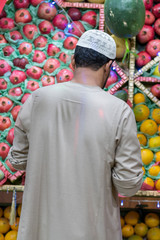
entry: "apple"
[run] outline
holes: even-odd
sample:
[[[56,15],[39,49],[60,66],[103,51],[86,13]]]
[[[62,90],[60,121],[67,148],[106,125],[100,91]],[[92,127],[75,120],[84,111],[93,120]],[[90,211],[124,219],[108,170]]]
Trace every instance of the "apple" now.
[[[11,74],[9,78],[11,83],[14,84],[18,84],[24,82],[26,78],[26,76],[25,72],[18,70],[14,70]]]
[[[11,128],[8,133],[6,139],[11,145],[13,144],[14,134],[14,128]]]
[[[6,79],[0,78],[0,90],[8,89],[7,88],[7,82],[4,80]]]
[[[68,14],[73,21],[77,21],[81,19],[82,15],[80,10],[78,8],[72,7],[68,10]]]
[[[53,19],[52,23],[53,23],[54,26],[62,30],[64,30],[66,27],[68,23],[67,17],[63,14],[57,14]]]
[[[32,58],[33,62],[42,63],[46,58],[46,56],[44,52],[39,50],[35,50],[34,52],[33,59]]]
[[[66,38],[63,43],[64,48],[72,50],[75,49],[76,45],[78,41],[79,40],[75,37],[70,36]]]
[[[54,36],[51,38],[54,40],[60,40],[65,38],[65,36],[64,32],[60,31],[56,32]]]
[[[14,66],[16,66],[20,68],[25,69],[25,66],[29,63],[27,59],[25,58],[15,58],[13,61]]]
[[[155,35],[153,27],[149,25],[144,25],[140,31],[137,35],[137,39],[139,43],[144,44],[150,41],[151,40],[153,40]]]
[[[151,11],[147,10],[145,12],[145,23],[143,24],[148,25],[152,25],[154,23],[155,19],[155,17]]]
[[[46,46],[47,42],[47,38],[43,36],[41,36],[37,37],[34,41],[34,44],[35,48],[39,47],[37,48],[42,48]]]
[[[83,25],[80,21],[73,21],[71,24],[71,26],[68,31],[70,33],[75,35],[79,37],[85,32],[85,29]]]
[[[25,93],[22,98],[21,101],[22,104],[26,103],[25,102],[31,94],[29,93]]]
[[[17,105],[13,107],[11,111],[12,116],[14,121],[16,121],[17,117],[21,107],[21,105]]]
[[[154,26],[154,30],[156,33],[156,34],[160,36],[160,18],[159,18],[155,21]]]
[[[26,24],[25,26],[24,24],[23,31],[24,35],[29,39],[30,39],[30,40],[34,38],[35,34],[38,33],[38,29],[36,25],[34,24]]]
[[[0,142],[0,156],[2,159],[3,161],[7,156],[10,148],[8,144],[3,142]]]
[[[14,0],[13,2],[16,9],[23,8],[28,8],[29,4],[29,0]]]
[[[43,67],[44,71],[46,71],[50,73],[54,72],[56,69],[60,67],[60,63],[57,59],[53,58],[49,58],[49,60],[48,58],[44,66]]]
[[[18,23],[28,23],[32,21],[32,17],[30,13],[27,9],[20,9],[16,11],[15,14],[15,22]]]
[[[58,83],[66,82],[72,80],[73,76],[73,72],[67,69],[63,69],[61,70],[60,70],[56,76],[57,80],[57,84]]]
[[[0,14],[0,19],[6,17],[7,17],[6,11],[3,9]]]
[[[34,91],[39,88],[39,83],[33,80],[31,80],[27,82],[27,87],[26,88],[32,91]]]
[[[160,84],[156,84],[152,86],[150,90],[153,95],[159,99],[160,99]]]
[[[5,73],[10,72],[11,72],[11,67],[5,60],[1,60],[0,58],[0,76],[3,76]]]
[[[44,3],[42,3],[39,5],[37,14],[39,18],[45,19],[50,21],[53,20],[53,19],[56,15],[57,14],[57,10],[55,6],[50,4],[51,3],[42,2]]]
[[[153,4],[153,0],[143,0],[144,4],[146,10],[150,10],[152,8]]]
[[[85,13],[83,15],[81,19],[81,20],[86,22],[92,26],[95,27],[96,26],[97,14],[95,11],[91,10],[89,11],[88,11]]]
[[[116,73],[112,70],[110,70],[110,74],[108,78],[106,83],[105,88],[109,88],[107,87],[110,86],[112,84],[117,82],[118,81],[118,77]]]
[[[23,55],[23,54],[28,55],[32,52],[32,44],[28,42],[22,42],[19,47],[18,50],[19,48],[19,53]]]
[[[17,171],[12,165],[8,159],[5,161],[5,163],[8,167],[13,173]]]
[[[39,79],[41,76],[43,72],[41,68],[36,66],[32,66],[31,68],[27,69],[26,73],[27,75],[28,76],[34,79]]]
[[[44,2],[44,0],[30,0],[30,2],[33,6],[37,6],[38,5],[42,2]]]
[[[61,52],[59,56],[59,59],[66,64],[67,63],[71,61],[71,56],[65,53],[66,52]]]
[[[3,48],[3,52],[4,56],[9,56],[13,53],[11,52],[14,52],[14,49],[10,46],[7,46]]]
[[[0,21],[0,28],[2,29],[6,29],[10,30],[14,28],[15,27],[14,20],[11,18],[1,18]]]
[[[147,43],[147,44],[145,49],[149,55],[153,58],[157,56],[160,51],[160,39],[155,39],[150,41]]]
[[[13,102],[8,98],[3,96],[1,97],[0,98],[0,113],[8,112],[12,107],[13,106]]]
[[[11,122],[10,118],[6,116],[7,117],[3,116],[0,115],[0,131],[3,131],[11,126]]]
[[[44,86],[42,87],[51,85],[55,84],[55,78],[53,76],[49,76],[45,75],[41,78],[42,86]]]
[[[22,94],[22,91],[20,87],[14,87],[16,88],[11,88],[8,92],[8,94],[14,97],[18,97],[19,96]]]
[[[16,40],[23,39],[23,38],[20,32],[18,31],[12,31],[11,33],[10,31],[10,36],[12,40]]]
[[[47,52],[48,56],[55,56],[59,51],[60,53],[60,48],[53,44],[49,44],[48,47]]]
[[[156,18],[160,18],[160,3],[157,4],[152,7],[152,12]]]
[[[138,67],[142,67],[151,61],[151,56],[145,51],[141,51],[137,54],[138,56],[136,60],[136,64]]]
[[[4,36],[5,35],[0,34],[0,44],[5,43],[7,43],[7,41]]]
[[[42,21],[39,25],[38,24],[40,32],[43,34],[48,34],[52,31],[54,31],[54,27],[53,27],[52,23],[46,20]]]

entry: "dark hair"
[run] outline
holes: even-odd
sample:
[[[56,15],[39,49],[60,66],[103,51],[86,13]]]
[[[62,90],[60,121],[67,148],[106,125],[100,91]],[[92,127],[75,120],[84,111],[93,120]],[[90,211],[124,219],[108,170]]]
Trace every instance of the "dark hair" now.
[[[86,67],[90,68],[95,71],[99,70],[102,66],[111,60],[102,54],[92,49],[87,48],[79,46],[76,46],[75,53],[74,52],[75,63],[76,67]]]

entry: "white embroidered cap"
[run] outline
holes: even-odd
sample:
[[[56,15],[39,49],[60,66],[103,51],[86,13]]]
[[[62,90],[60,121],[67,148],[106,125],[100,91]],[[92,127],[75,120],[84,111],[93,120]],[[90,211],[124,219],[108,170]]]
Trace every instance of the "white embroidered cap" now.
[[[89,30],[83,33],[79,40],[78,41],[77,46],[85,47],[91,49],[92,49],[98,52],[111,59],[115,59],[116,57],[116,44],[113,38],[108,34],[102,31],[93,29],[94,30]]]

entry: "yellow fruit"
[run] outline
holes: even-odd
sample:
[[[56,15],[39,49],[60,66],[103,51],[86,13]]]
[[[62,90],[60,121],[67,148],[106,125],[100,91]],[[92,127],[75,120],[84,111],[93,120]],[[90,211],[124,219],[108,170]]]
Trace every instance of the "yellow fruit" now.
[[[19,204],[17,208],[17,213],[20,218],[21,212],[22,204]]]
[[[125,216],[125,222],[129,225],[136,225],[139,219],[139,213],[135,211],[129,211]]]
[[[160,136],[160,125],[158,125],[158,133]]]
[[[9,220],[5,218],[0,218],[0,233],[4,234],[9,231],[10,227],[9,222]]]
[[[142,104],[138,104],[140,105],[136,105],[133,110],[134,112],[136,121],[139,122],[144,120],[148,118],[150,113],[150,110],[149,109],[146,105]]]
[[[148,142],[150,148],[156,148],[160,147],[160,136],[156,136],[151,138],[150,138]]]
[[[141,133],[138,133],[137,135],[138,141],[139,139],[140,144],[146,146],[147,142],[147,139],[145,135]]]
[[[157,122],[155,123],[160,124],[160,108],[155,108],[157,109],[153,109],[152,114],[152,118]]]
[[[153,71],[153,75],[160,76],[159,67],[159,66],[158,64],[155,68],[154,73]]]
[[[121,215],[120,219],[121,223],[121,229],[125,224],[125,222],[123,217]]]
[[[19,223],[20,217],[16,217],[16,220],[14,224],[12,226],[11,224],[11,229],[14,230],[18,231]]]
[[[134,229],[132,225],[125,225],[122,229],[122,236],[127,238],[133,235],[134,233]]]
[[[134,105],[135,104],[144,103],[145,102],[145,98],[144,94],[140,93],[136,93],[133,98]]]
[[[0,217],[4,216],[3,215],[3,210],[0,206]]]
[[[154,213],[148,213],[145,217],[145,223],[148,227],[152,228],[153,227],[157,227],[158,226],[160,222],[158,214]]]
[[[156,165],[152,166],[151,166],[148,171],[151,176],[157,176],[160,172],[160,166]]]
[[[130,236],[128,240],[143,240],[140,236],[136,235],[132,235],[131,238]]]
[[[148,233],[147,234],[147,240],[160,240],[160,229],[156,227],[149,229]]]
[[[11,206],[7,206],[4,210],[4,217],[8,219],[10,218]]]
[[[155,153],[155,158],[156,162],[160,162],[160,151],[159,151]]]
[[[151,136],[155,134],[158,130],[158,126],[156,122],[154,120],[148,119],[144,121],[143,121],[140,127],[140,131]]]
[[[150,187],[152,190],[154,187],[154,182],[151,178],[147,177],[146,177],[144,181],[144,183]]]
[[[141,149],[141,156],[143,164],[147,165],[151,163],[154,157],[154,156],[153,152],[149,149]]]
[[[141,237],[147,236],[146,235],[148,231],[148,228],[146,224],[144,223],[138,223],[135,225],[135,229],[134,229],[136,234]]]
[[[145,175],[146,172],[144,167],[142,167],[143,173],[144,171],[143,175]]]
[[[156,190],[160,190],[160,179],[159,179],[155,181],[155,186]]]
[[[12,230],[8,232],[5,236],[5,240],[16,240],[17,238],[17,231]]]
[[[4,236],[1,232],[0,235],[0,240],[5,240]]]

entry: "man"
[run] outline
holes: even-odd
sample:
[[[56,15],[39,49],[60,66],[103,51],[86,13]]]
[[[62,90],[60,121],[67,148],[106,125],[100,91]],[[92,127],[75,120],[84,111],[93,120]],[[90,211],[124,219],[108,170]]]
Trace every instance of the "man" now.
[[[141,186],[143,173],[139,143],[137,137],[137,129],[133,112],[125,102],[102,90],[109,75],[111,65],[116,56],[116,46],[114,41],[108,34],[98,30],[89,30],[82,35],[78,42],[72,63],[75,68],[73,81],[42,88],[35,91],[22,107],[16,122],[14,143],[9,155],[9,159],[14,168],[21,170],[26,170],[26,179],[18,237],[17,240],[110,240],[122,240],[118,201],[118,193],[127,196],[134,195]]]

